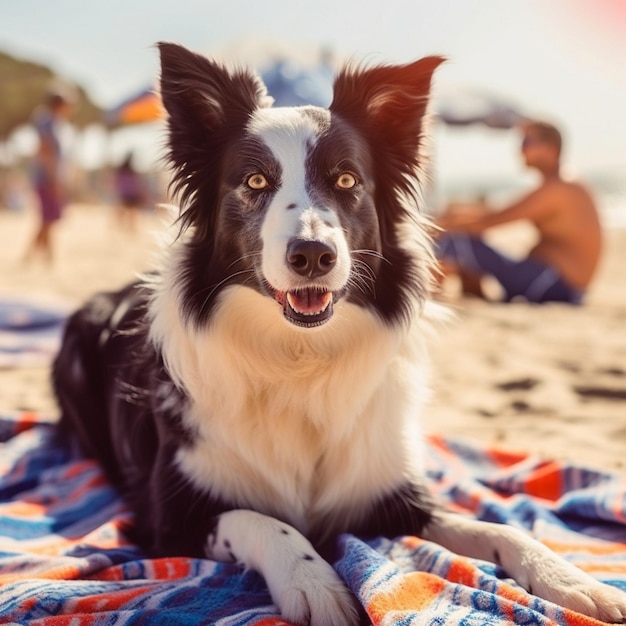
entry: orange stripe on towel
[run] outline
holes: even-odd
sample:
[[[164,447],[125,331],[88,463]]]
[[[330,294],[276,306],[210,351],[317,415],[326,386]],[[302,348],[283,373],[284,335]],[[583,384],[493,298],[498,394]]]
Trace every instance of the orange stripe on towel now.
[[[47,508],[43,505],[34,502],[30,502],[23,500],[25,501],[15,501],[1,504],[1,509],[3,516],[14,516],[22,518],[38,518],[45,515],[47,512]]]
[[[30,429],[37,424],[40,423],[40,420],[37,413],[32,411],[24,411],[19,413],[18,419],[16,427],[16,434],[23,432]]]
[[[153,559],[151,563],[153,570],[154,578],[164,580],[172,580],[184,578],[190,575],[189,559],[182,557],[170,557],[172,558]]]
[[[563,485],[562,464],[555,461],[547,461],[538,467],[525,482],[524,488],[526,493],[529,495],[548,500],[555,501],[559,499],[563,492]]]
[[[541,542],[551,549],[551,550],[560,554],[588,554],[597,556],[626,554],[626,544],[617,542],[611,543],[607,541],[602,543],[592,541],[576,543],[572,542],[560,541],[546,538],[542,538]],[[626,569],[626,562],[624,566]]]
[[[98,594],[77,599],[72,605],[73,612],[78,613],[97,613],[118,610],[126,605],[135,598],[148,593],[155,588],[152,586],[144,586],[131,589],[126,589],[108,592],[107,594]]]
[[[468,560],[462,557],[457,557],[452,562],[446,575],[447,580],[470,587],[476,587],[479,573],[478,569]]]
[[[367,604],[367,612],[374,625],[380,624],[383,619],[391,612],[416,611],[422,610],[432,602],[441,592],[446,584],[443,579],[435,575],[423,572],[414,572],[402,576],[392,590],[376,594]]]
[[[507,467],[519,463],[529,457],[528,453],[509,450],[501,448],[486,448],[485,451],[492,460],[500,467]]]

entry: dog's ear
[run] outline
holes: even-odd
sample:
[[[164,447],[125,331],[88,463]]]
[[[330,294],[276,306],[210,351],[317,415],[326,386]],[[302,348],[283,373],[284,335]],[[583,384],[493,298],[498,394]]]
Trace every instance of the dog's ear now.
[[[434,71],[445,59],[441,57],[431,56],[406,65],[382,65],[364,69],[347,67],[337,77],[334,84],[334,95],[330,110],[353,124],[368,136],[374,134],[399,148],[403,147],[416,153],[419,146],[422,126],[422,120],[428,104],[431,82]]]
[[[334,96],[330,108],[331,114],[350,124],[368,141],[373,159],[375,206],[378,215],[381,251],[387,263],[382,263],[376,285],[377,305],[387,309],[387,315],[409,315],[409,308],[406,303],[416,296],[423,302],[430,280],[430,251],[419,228],[414,230],[410,245],[420,247],[419,263],[415,261],[415,255],[404,249],[406,232],[398,228],[399,222],[416,225],[420,202],[419,178],[423,168],[420,151],[423,133],[423,120],[428,104],[433,73],[445,59],[438,57],[428,57],[407,65],[385,65],[368,68],[348,67],[339,74],[334,85]],[[392,273],[406,281],[401,289],[389,287],[397,284],[397,279],[389,278]],[[406,299],[404,291],[412,295]]]
[[[243,70],[228,70],[223,66],[174,43],[158,43],[161,60],[161,75],[160,84],[162,101],[168,114],[168,158],[173,168],[171,187],[178,198],[181,209],[181,224],[183,228],[195,223],[200,233],[209,232],[215,216],[210,209],[216,206],[220,187],[219,180],[222,158],[233,133],[241,132],[250,116],[257,108],[272,105],[263,82],[256,74]]]
[[[158,44],[161,61],[160,87],[162,100],[169,117],[170,131],[181,131],[188,127],[197,138],[200,133],[213,131],[224,125],[237,124],[241,125],[255,109],[269,104],[266,88],[258,76],[243,70],[229,71],[223,66],[174,43],[162,42]]]

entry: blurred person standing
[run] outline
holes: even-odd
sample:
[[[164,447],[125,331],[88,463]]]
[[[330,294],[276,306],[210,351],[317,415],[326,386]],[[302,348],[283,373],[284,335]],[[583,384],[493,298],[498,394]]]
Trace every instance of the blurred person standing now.
[[[538,170],[542,180],[537,188],[518,201],[500,211],[491,211],[485,205],[479,210],[446,213],[437,220],[437,225],[445,231],[438,236],[437,253],[444,276],[459,275],[464,294],[484,297],[481,281],[486,275],[495,278],[503,290],[503,300],[507,302],[520,299],[535,303],[554,302],[581,304],[597,268],[602,250],[602,233],[598,213],[592,196],[582,184],[565,180],[561,174],[562,135],[554,126],[541,122],[531,122],[524,127],[521,149],[526,166]],[[490,228],[520,220],[531,222],[537,232],[537,242],[524,259],[514,259],[493,248],[483,241],[481,235]]]
[[[39,200],[40,222],[36,233],[26,253],[25,261],[29,261],[40,252],[46,262],[51,263],[53,259],[52,240],[51,234],[54,224],[61,219],[64,207],[67,199],[65,157],[61,136],[61,126],[70,116],[74,109],[75,97],[71,91],[56,88],[49,93],[45,105],[36,111],[33,122],[39,141],[32,168],[34,187]]]
[[[133,156],[130,152],[125,159],[117,168],[115,174],[115,182],[118,199],[118,216],[120,225],[130,232],[136,232],[137,228],[137,213],[144,205],[146,201],[146,191],[143,179],[141,175],[133,165]]]

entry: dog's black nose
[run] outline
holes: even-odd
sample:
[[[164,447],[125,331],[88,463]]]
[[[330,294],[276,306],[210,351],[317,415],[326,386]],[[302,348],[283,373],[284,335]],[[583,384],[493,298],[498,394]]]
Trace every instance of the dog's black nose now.
[[[294,239],[288,244],[286,256],[287,262],[292,269],[299,274],[306,277],[311,278],[322,276],[330,272],[336,263],[337,257],[336,250],[328,244],[318,241],[312,240]]]

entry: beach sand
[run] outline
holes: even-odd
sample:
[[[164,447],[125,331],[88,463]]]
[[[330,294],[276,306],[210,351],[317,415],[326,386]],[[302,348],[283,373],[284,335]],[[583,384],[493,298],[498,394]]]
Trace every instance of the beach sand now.
[[[456,436],[607,470],[623,470],[626,462],[626,230],[606,233],[606,250],[601,269],[584,306],[511,304],[503,305],[470,300],[449,299],[448,305],[454,312],[453,319],[442,328],[433,348],[434,371],[432,400],[424,416],[425,431]],[[16,214],[0,210],[0,297],[76,306],[94,291],[118,288],[152,265],[154,245],[152,231],[161,229],[162,217],[142,213],[138,233],[123,232],[116,223],[112,208],[72,204],[56,231],[57,255],[53,268],[36,263],[24,268],[20,260],[37,224],[33,213]],[[48,382],[48,368],[40,366],[0,370],[0,409],[33,409],[54,416],[58,412]],[[505,235],[522,241],[520,230]]]

